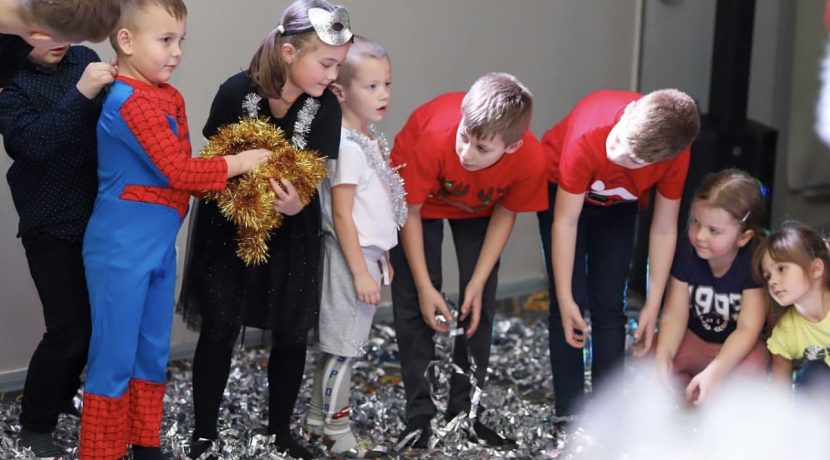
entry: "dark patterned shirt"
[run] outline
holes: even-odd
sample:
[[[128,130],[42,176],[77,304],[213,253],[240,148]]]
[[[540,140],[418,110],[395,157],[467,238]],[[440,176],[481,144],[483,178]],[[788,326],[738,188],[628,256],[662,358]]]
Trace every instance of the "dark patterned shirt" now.
[[[15,206],[20,218],[18,237],[44,232],[69,241],[81,242],[97,192],[96,125],[103,99],[101,95],[90,101],[77,90],[76,85],[88,64],[100,60],[93,50],[81,46],[72,46],[57,68],[47,69],[27,61],[10,84],[0,94],[0,130],[6,151],[14,161],[6,174]]]

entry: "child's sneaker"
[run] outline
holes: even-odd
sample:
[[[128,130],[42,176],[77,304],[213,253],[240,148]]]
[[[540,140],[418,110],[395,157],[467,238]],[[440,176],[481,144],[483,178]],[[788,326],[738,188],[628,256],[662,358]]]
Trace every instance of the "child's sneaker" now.
[[[19,445],[31,449],[36,458],[41,459],[46,459],[65,456],[67,453],[53,442],[52,432],[44,433],[22,430],[19,434]]]
[[[509,449],[516,448],[517,444],[516,440],[502,436],[498,433],[485,425],[480,420],[476,419],[473,425],[473,429],[477,438],[485,443],[489,447],[495,447]]]
[[[379,458],[385,455],[384,451],[376,447],[368,450],[364,445],[365,443],[358,441],[351,432],[347,432],[336,439],[331,439],[331,444],[329,449],[329,453],[334,456],[344,458]]]
[[[206,438],[200,438],[193,441],[187,454],[189,459],[197,460],[217,460],[217,457],[213,455],[205,455],[213,446],[214,441]]]

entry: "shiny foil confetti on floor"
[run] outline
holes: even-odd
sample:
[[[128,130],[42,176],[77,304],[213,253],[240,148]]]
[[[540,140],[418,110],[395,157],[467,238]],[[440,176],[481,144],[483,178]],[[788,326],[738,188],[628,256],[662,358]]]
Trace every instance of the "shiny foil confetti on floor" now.
[[[469,422],[446,426],[442,413],[434,421],[444,436],[432,451],[412,449],[394,450],[398,435],[404,428],[404,390],[400,378],[398,357],[393,328],[385,324],[375,325],[364,357],[355,364],[352,397],[352,421],[355,434],[369,446],[380,446],[392,458],[576,458],[557,449],[551,421],[552,384],[548,354],[548,334],[545,322],[540,321],[530,324],[521,319],[500,317],[495,322],[489,380],[484,388],[478,415],[486,425],[519,442],[518,450],[499,450],[486,448],[472,441],[465,427],[470,426]],[[220,459],[287,459],[271,446],[265,428],[267,424],[266,375],[268,352],[265,348],[237,349],[220,413],[219,440],[213,451]],[[185,459],[193,426],[191,372],[189,360],[173,361],[169,367],[162,440],[162,448],[176,459]],[[19,431],[19,403],[8,403],[0,407],[0,459],[27,459],[35,457],[17,445],[13,434]],[[310,349],[304,381],[295,410],[295,433],[305,437],[304,442],[321,458],[327,457],[324,445],[308,441],[301,422],[310,399],[315,352]],[[445,399],[451,368],[448,357],[441,353],[448,350],[448,338],[437,336],[438,362],[434,365],[439,374],[435,398]],[[77,458],[73,446],[77,444],[79,419],[62,415],[57,432],[58,442],[68,450],[67,459]]]

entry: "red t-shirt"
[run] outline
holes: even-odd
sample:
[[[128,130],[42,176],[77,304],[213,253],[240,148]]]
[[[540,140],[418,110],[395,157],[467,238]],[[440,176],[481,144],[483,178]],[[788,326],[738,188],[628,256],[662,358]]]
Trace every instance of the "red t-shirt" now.
[[[639,201],[647,205],[648,191],[655,183],[659,193],[667,199],[681,199],[688,168],[690,151],[688,147],[673,158],[637,169],[630,169],[614,164],[607,158],[605,145],[608,134],[620,118],[627,104],[642,97],[640,93],[618,90],[599,90],[589,94],[578,103],[566,117],[543,135],[542,143],[548,162],[548,179],[566,191],[575,194],[586,193],[586,202],[596,205],[607,206],[622,202]]]
[[[413,205],[423,204],[421,217],[433,219],[441,218],[460,219],[489,216],[497,202],[510,211],[518,212],[539,211],[547,208],[547,188],[544,171],[545,159],[542,147],[530,131],[524,134],[522,147],[511,154],[506,154],[494,164],[485,169],[472,172],[463,168],[455,151],[455,136],[461,117],[461,102],[465,93],[457,92],[442,95],[416,109],[396,137],[391,154],[391,164],[404,165],[399,172],[404,180],[407,202]]]

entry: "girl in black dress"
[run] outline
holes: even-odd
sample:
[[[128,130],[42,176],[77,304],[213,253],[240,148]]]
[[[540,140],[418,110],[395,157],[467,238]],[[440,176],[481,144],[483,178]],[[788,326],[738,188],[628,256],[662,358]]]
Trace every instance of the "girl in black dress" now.
[[[208,449],[217,437],[218,412],[229,373],[233,346],[243,325],[271,330],[273,340],[268,366],[269,392],[269,434],[275,435],[276,448],[298,458],[312,458],[311,453],[293,439],[289,430],[290,419],[303,376],[308,330],[318,322],[321,263],[321,219],[319,199],[315,196],[304,208],[293,186],[287,181],[274,185],[278,195],[276,210],[285,215],[280,228],[270,233],[268,262],[257,266],[246,266],[236,255],[236,227],[221,215],[215,203],[199,202],[192,213],[189,246],[179,307],[190,325],[202,325],[193,363],[193,384],[195,425],[190,456],[196,458]],[[337,100],[327,86],[336,79],[339,63],[344,60],[352,40],[347,11],[324,0],[297,0],[285,10],[280,24],[266,37],[254,56],[249,69],[231,77],[221,85],[213,102],[203,134],[209,138],[222,126],[249,116],[266,116],[298,148],[315,150],[325,158],[336,158],[340,139],[341,111]]]

